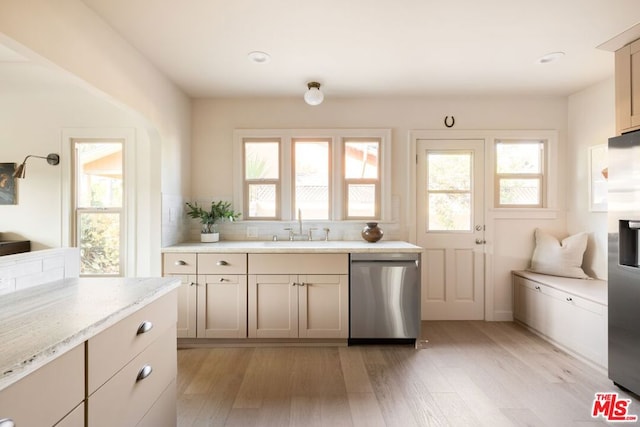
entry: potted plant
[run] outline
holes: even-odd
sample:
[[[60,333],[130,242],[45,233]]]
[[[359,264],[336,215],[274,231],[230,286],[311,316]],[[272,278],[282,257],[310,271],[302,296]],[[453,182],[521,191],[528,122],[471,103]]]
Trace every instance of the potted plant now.
[[[192,203],[187,202],[186,204],[188,208],[187,215],[194,219],[198,219],[202,225],[201,230],[201,242],[215,242],[219,241],[219,233],[217,230],[216,222],[222,219],[226,219],[233,221],[241,215],[232,209],[230,202],[218,201],[219,202],[212,201],[210,207],[207,211],[196,202]]]

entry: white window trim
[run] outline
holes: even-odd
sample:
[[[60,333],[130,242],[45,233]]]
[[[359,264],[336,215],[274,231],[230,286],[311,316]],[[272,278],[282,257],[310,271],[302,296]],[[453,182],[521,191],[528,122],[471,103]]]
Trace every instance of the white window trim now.
[[[547,207],[547,177],[549,170],[547,152],[549,148],[549,140],[539,138],[534,140],[516,139],[500,139],[496,138],[493,143],[494,167],[493,171],[494,175],[493,179],[494,185],[494,195],[493,208],[498,209],[516,209],[520,208],[529,209],[539,209]],[[497,173],[496,166],[497,151],[496,147],[498,143],[509,144],[514,145],[531,142],[542,143],[543,150],[542,151],[543,154],[540,159],[541,164],[540,167],[541,171],[537,173]],[[505,204],[501,204],[499,195],[501,179],[538,179],[540,184],[539,203],[537,204],[520,205],[516,204],[511,205]]]
[[[391,129],[238,129],[234,132],[233,157],[233,187],[234,197],[233,202],[238,211],[244,211],[243,184],[243,154],[242,145],[244,138],[279,138],[282,144],[280,152],[281,170],[281,189],[291,189],[293,180],[292,175],[292,154],[291,145],[293,139],[316,138],[331,139],[331,158],[332,170],[342,170],[342,139],[367,137],[379,139],[381,144],[380,175],[380,217],[375,220],[386,222],[391,221]],[[343,191],[341,174],[331,173],[332,192],[331,197],[331,221],[343,221]],[[281,221],[290,221],[296,219],[292,209],[293,198],[290,191],[281,191]],[[363,222],[355,219],[348,221],[355,222]]]
[[[136,262],[137,243],[136,236],[136,191],[135,186],[136,168],[135,129],[121,128],[116,129],[110,128],[68,128],[62,130],[62,148],[61,152],[62,176],[63,185],[61,194],[62,202],[62,214],[61,241],[63,247],[72,247],[75,243],[73,239],[74,232],[72,228],[74,212],[74,196],[73,173],[72,168],[74,167],[72,149],[74,140],[97,140],[106,139],[123,141],[124,169],[123,173],[125,178],[124,187],[123,226],[123,263],[121,271],[122,276],[136,276],[137,271]]]

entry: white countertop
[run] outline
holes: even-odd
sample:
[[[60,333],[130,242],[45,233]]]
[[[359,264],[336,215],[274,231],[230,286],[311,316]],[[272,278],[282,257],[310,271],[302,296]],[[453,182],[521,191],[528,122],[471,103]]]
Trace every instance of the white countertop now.
[[[378,253],[391,252],[398,253],[407,252],[411,253],[422,252],[424,248],[402,241],[386,241],[382,240],[375,243],[371,243],[364,241],[293,241],[283,240],[281,241],[223,241],[212,243],[191,242],[178,244],[162,248],[162,253],[179,253],[198,252],[205,253],[209,252],[216,253],[340,253]]]
[[[0,300],[0,342],[2,346],[0,353],[0,391],[54,359],[179,286],[181,280],[174,278],[82,278],[80,279],[69,279],[53,282],[5,295]]]

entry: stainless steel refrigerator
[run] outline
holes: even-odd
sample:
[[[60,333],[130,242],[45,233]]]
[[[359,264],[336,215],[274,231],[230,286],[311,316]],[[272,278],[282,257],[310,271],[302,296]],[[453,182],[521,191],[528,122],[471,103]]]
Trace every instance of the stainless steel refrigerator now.
[[[640,130],[609,139],[608,152],[608,351],[608,376],[615,384],[640,395]]]

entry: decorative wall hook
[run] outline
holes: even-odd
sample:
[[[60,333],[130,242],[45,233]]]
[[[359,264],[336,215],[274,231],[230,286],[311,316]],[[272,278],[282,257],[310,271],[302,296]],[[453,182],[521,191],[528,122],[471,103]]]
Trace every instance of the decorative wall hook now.
[[[449,124],[449,116],[446,116],[444,120],[444,123],[447,128],[452,128],[455,124],[455,120],[454,116],[451,116],[451,121]]]

